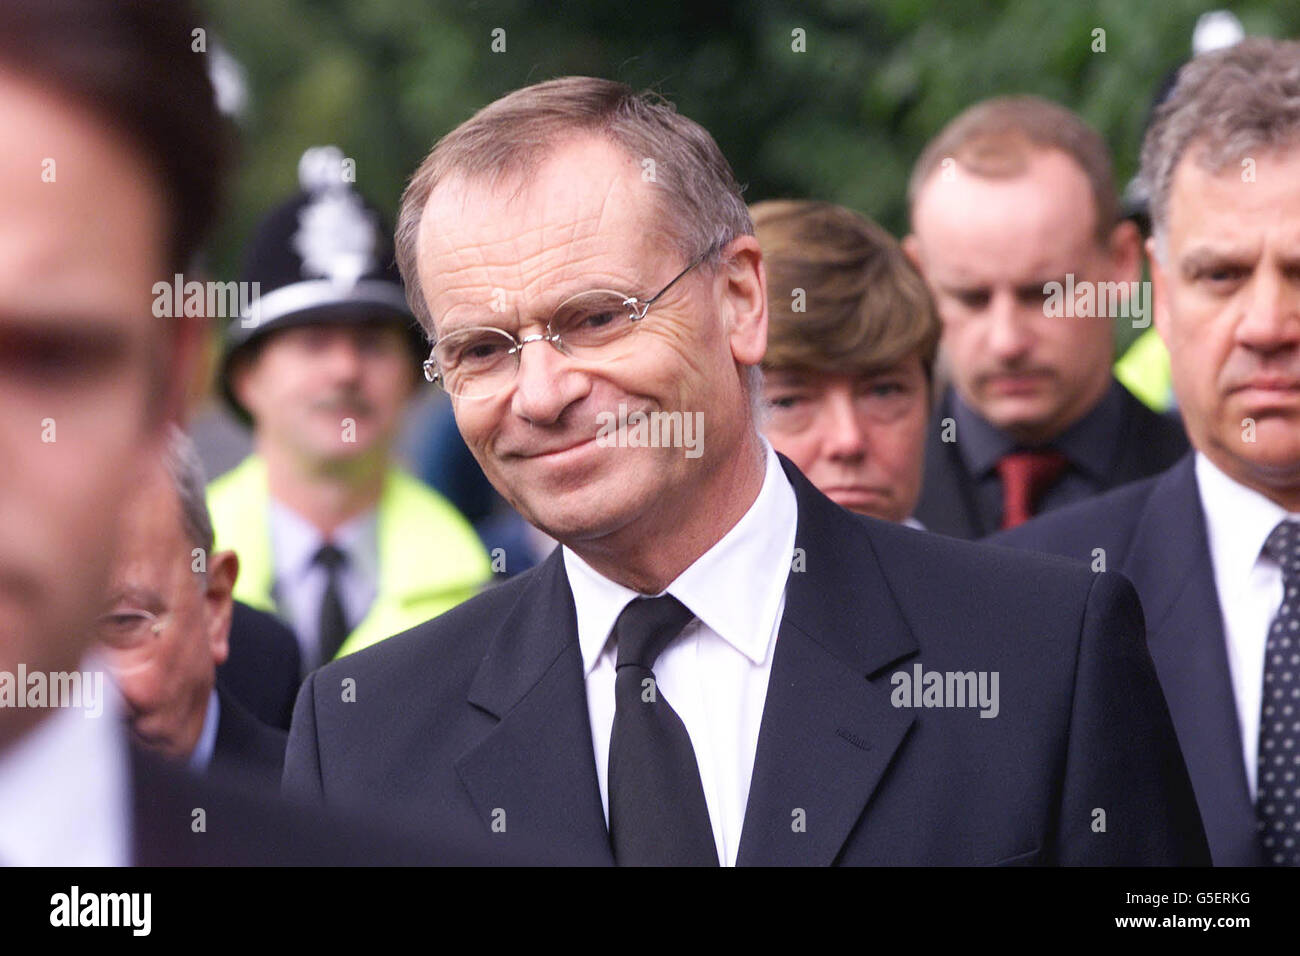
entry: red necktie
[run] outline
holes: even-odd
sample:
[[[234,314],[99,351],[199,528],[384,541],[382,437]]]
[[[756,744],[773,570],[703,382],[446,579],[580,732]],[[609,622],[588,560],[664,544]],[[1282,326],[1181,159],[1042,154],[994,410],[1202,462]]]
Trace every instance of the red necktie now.
[[[1044,492],[1054,484],[1066,468],[1068,461],[1064,454],[1054,449],[1035,451],[1022,451],[1010,453],[999,460],[997,467],[1002,483],[1003,495],[1003,515],[1002,528],[1013,528],[1027,521],[1034,513],[1036,504]]]

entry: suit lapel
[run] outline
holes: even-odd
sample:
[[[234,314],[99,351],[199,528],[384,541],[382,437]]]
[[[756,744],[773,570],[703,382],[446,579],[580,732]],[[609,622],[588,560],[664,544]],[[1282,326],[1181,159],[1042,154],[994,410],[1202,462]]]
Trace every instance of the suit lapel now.
[[[1148,645],[1173,719],[1204,822],[1216,865],[1250,865],[1256,862],[1255,817],[1243,764],[1240,731],[1226,650],[1222,620],[1194,468],[1194,455],[1188,455],[1155,484],[1135,529],[1132,544],[1122,569],[1140,593],[1147,619]]]
[[[784,457],[780,460],[795,489],[798,507],[796,545],[806,556],[806,570],[790,573],[762,721],[737,862],[741,865],[827,865],[834,861],[878,785],[913,720],[913,712],[892,707],[887,682],[871,682],[870,676],[919,649],[889,589],[862,523],[820,495]]]
[[[499,719],[499,723],[457,761],[457,770],[483,821],[538,840],[541,845],[563,846],[591,862],[612,862],[596,773],[576,621],[576,613],[559,548],[530,575],[530,581],[500,627],[470,689],[469,702]]]

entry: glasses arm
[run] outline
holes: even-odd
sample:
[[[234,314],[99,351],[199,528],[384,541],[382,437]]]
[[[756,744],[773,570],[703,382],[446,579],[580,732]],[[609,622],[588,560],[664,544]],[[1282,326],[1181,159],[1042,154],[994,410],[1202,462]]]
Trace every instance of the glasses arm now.
[[[707,249],[673,278],[656,294],[645,300],[640,300],[635,297],[629,297],[623,303],[634,308],[634,317],[639,320],[643,318],[649,308],[672,288],[679,281],[708,258],[721,246],[716,242]]]

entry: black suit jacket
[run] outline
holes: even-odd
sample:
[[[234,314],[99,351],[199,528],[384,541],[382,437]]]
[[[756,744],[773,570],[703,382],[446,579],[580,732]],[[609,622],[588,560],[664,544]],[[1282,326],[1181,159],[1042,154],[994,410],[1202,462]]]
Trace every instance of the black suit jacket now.
[[[981,538],[998,530],[997,517],[982,511],[976,492],[976,483],[959,454],[957,442],[943,442],[943,421],[953,416],[951,388],[943,396],[930,423],[927,439],[922,491],[914,515],[928,530],[966,539]],[[1115,437],[1115,454],[1103,491],[1156,474],[1171,466],[1187,451],[1188,445],[1181,423],[1172,417],[1153,412],[1121,386],[1121,425]]]
[[[1103,549],[1107,569],[1125,574],[1137,588],[1145,613],[1149,645],[1189,771],[1216,865],[1256,865],[1264,863],[1255,833],[1256,817],[1248,788],[1221,613],[1194,467],[1192,454],[1161,475],[1041,517],[990,540],[998,543],[1066,556],[1093,564],[1097,548]]]
[[[219,712],[216,737],[211,764],[212,768],[246,778],[251,784],[270,792],[278,792],[282,775],[287,738],[285,731],[267,725],[256,718],[226,691],[218,686]]]
[[[1145,646],[1136,595],[1119,575],[1094,575],[1071,564],[944,538],[852,515],[827,500],[782,458],[797,495],[798,537],[806,568],[789,576],[739,850],[740,864],[975,864],[979,863],[1204,864],[1208,854],[1187,776]],[[494,825],[591,862],[611,862],[596,772],[572,595],[558,548],[545,562],[429,622],[327,666],[307,678],[296,707],[284,774],[287,793],[328,804],[414,814],[453,829],[484,832]],[[1000,712],[991,720],[970,709],[894,707],[892,675],[918,664],[935,671],[999,672]],[[1104,833],[1093,830],[1097,807],[1105,812]],[[356,700],[342,699],[350,679]]]
[[[217,669],[218,685],[241,702],[253,716],[263,723],[288,731],[294,703],[302,678],[300,650],[293,632],[276,617],[236,601],[233,606],[228,659]]]
[[[130,749],[132,864],[142,866],[339,866],[364,865],[445,866],[512,865],[561,862],[557,855],[521,840],[510,843],[488,840],[480,835],[449,831],[436,821],[427,821],[420,830],[392,826],[390,821],[377,821],[373,815],[339,814],[247,788],[244,778],[229,776],[215,766],[205,775],[194,775],[181,765],[133,744]],[[202,820],[202,830],[196,831],[196,819]]]
[[[132,863],[142,866],[412,865],[434,863],[462,864],[482,861],[475,854],[466,852],[459,841],[432,849],[426,844],[392,836],[354,821],[325,816],[319,808],[296,806],[266,794],[249,792],[240,781],[225,777],[219,769],[202,776],[192,774],[182,766],[133,744],[130,751]]]

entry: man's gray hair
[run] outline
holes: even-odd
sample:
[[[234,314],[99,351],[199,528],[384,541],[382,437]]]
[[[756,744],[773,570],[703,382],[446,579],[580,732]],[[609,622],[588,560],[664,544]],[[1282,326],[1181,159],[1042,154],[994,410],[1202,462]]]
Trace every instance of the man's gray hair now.
[[[436,340],[433,317],[428,310],[418,271],[418,233],[424,209],[435,187],[448,178],[461,177],[493,186],[517,176],[525,185],[555,146],[583,132],[605,137],[638,163],[655,199],[659,231],[685,263],[712,249],[704,267],[715,267],[721,260],[721,248],[735,238],[755,233],[751,217],[732,169],[712,136],[701,125],[679,114],[673,105],[653,92],[637,92],[618,81],[571,75],[519,89],[491,103],[442,138],[416,170],[403,194],[395,235],[396,257],[410,307],[431,341]],[[756,413],[761,405],[761,373],[757,367],[744,378]]]
[[[195,547],[202,549],[205,555],[210,555],[214,544],[214,532],[206,500],[206,481],[204,469],[196,447],[191,438],[179,427],[172,425],[169,430],[164,457],[166,466],[179,502],[183,525],[186,537]]]
[[[424,208],[436,185],[449,178],[461,177],[494,185],[518,176],[525,185],[555,146],[579,133],[602,135],[638,162],[656,200],[659,227],[667,241],[686,263],[712,248],[709,266],[720,261],[719,248],[739,236],[753,234],[753,225],[734,173],[711,135],[697,123],[679,114],[673,105],[652,92],[637,92],[623,83],[599,78],[572,76],[550,80],[517,90],[487,105],[440,140],[417,169],[403,194],[395,236],[396,256],[411,309],[432,341],[436,335],[418,275],[418,232]]]
[[[1182,158],[1192,151],[1202,168],[1217,173],[1269,151],[1300,146],[1300,43],[1255,36],[1222,50],[1197,56],[1180,70],[1174,89],[1156,111],[1143,143],[1140,178],[1149,196],[1152,226],[1159,256],[1165,258],[1170,192],[1175,172]]]

